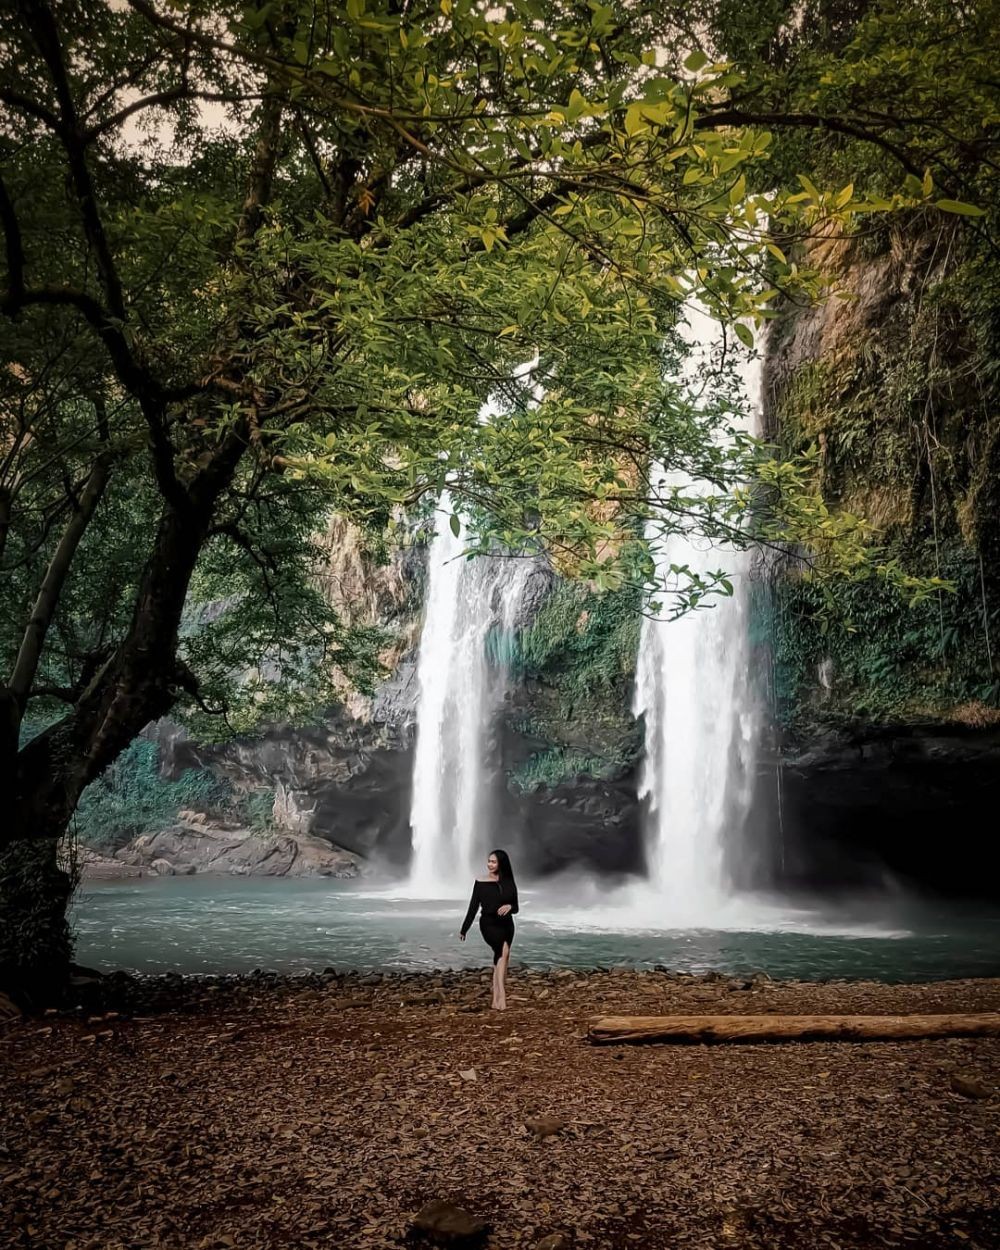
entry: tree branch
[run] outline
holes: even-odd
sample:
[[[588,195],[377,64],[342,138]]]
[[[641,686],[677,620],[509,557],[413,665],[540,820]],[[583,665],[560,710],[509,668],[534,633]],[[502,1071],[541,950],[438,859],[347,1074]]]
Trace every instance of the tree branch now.
[[[0,224],[4,232],[6,257],[8,273],[8,294],[18,300],[23,295],[25,287],[24,280],[25,261],[22,236],[19,223],[14,206],[0,172]]]
[[[75,308],[96,331],[108,352],[118,378],[130,393],[137,398],[144,396],[166,398],[158,382],[135,357],[117,319],[93,296],[84,291],[68,287],[50,286],[24,289],[19,291],[15,288],[0,292],[0,312],[15,319],[23,308],[35,305],[61,306]]]
[[[282,104],[279,98],[272,94],[265,97],[263,123],[256,148],[247,191],[237,231],[237,242],[244,242],[255,234],[262,220],[263,209],[270,197],[277,160],[281,131]]]
[[[23,713],[41,656],[43,645],[74,557],[88,525],[104,492],[110,475],[111,455],[105,450],[98,457],[48,566],[37,595],[19,650],[9,684],[9,691]]]
[[[58,133],[67,156],[72,185],[78,201],[85,234],[94,252],[98,271],[111,314],[122,322],[126,320],[123,292],[99,210],[96,192],[85,156],[85,150],[58,30],[53,14],[44,0],[29,0],[27,7],[30,23],[41,54],[49,71],[59,106],[61,125]]]
[[[28,97],[4,87],[0,87],[0,101],[41,121],[57,135],[62,135],[62,124],[57,116],[43,106]]]
[[[767,125],[777,127],[804,128],[828,131],[845,135],[877,146],[888,152],[909,173],[919,178],[923,176],[923,171],[901,147],[884,136],[867,128],[833,117],[809,113],[749,112],[737,109],[723,108],[715,112],[707,112],[695,118],[694,129],[711,129],[728,126]]]
[[[148,108],[159,107],[182,100],[198,100],[209,102],[238,104],[263,97],[258,93],[251,93],[235,95],[229,93],[202,91],[191,88],[185,81],[175,86],[139,99],[124,107],[102,121],[94,123],[81,134],[81,142],[87,146],[102,134],[119,126],[131,116]]]

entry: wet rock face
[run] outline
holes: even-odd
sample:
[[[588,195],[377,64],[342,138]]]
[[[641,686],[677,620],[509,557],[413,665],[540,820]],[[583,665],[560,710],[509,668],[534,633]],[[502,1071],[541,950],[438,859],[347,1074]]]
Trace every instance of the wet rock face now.
[[[175,777],[188,768],[210,768],[241,788],[275,788],[278,798],[275,815],[284,828],[297,835],[308,834],[324,838],[358,856],[395,864],[405,860],[409,849],[409,816],[412,761],[412,734],[403,726],[357,719],[338,710],[320,726],[300,728],[272,727],[258,738],[207,746],[193,742],[178,728],[166,722],[156,728],[164,773]]]
[[[305,876],[350,877],[357,875],[360,865],[357,857],[321,838],[309,835],[261,835],[239,828],[204,822],[194,814],[182,813],[183,820],[172,828],[138,837],[108,861],[96,856],[82,859],[81,867],[84,877],[99,879],[137,875],[175,876],[200,872],[260,876]]]
[[[1000,735],[999,731],[867,730],[853,734],[827,733],[785,750],[779,769],[774,758],[761,760],[754,811],[738,845],[743,884],[837,891],[882,884],[888,875],[938,894],[993,897],[1000,895],[1000,840],[983,835],[1000,803]],[[409,861],[413,734],[381,724],[331,720],[322,729],[271,731],[261,739],[211,748],[196,747],[174,734],[164,755],[170,770],[209,764],[241,784],[276,787],[290,841],[260,855],[261,839],[253,839],[254,867],[233,847],[216,871],[297,872],[306,866],[290,849],[305,837],[327,839],[362,861],[400,872]],[[643,809],[637,794],[636,768],[611,781],[582,776],[523,794],[508,787],[503,773],[493,776],[492,840],[507,848],[526,879],[573,869],[612,876],[643,872]],[[178,872],[194,860],[201,866],[217,857],[218,849],[176,844],[164,833],[141,859],[165,858]]]
[[[505,793],[501,807],[502,814],[497,823],[498,833],[526,876],[541,876],[572,869],[612,875],[642,872],[643,862],[641,815],[634,776],[629,774],[615,783],[582,776],[551,789],[541,788],[528,794]]]
[[[833,732],[817,736],[797,750],[788,750],[778,775],[773,762],[765,764],[758,785],[759,844],[764,846],[768,830],[783,829],[783,838],[770,834],[770,879],[817,888],[854,888],[883,881],[887,875],[937,895],[1000,898],[1000,841],[989,834],[1000,808],[1000,731],[937,727]],[[775,800],[780,783],[780,814]]]
[[[1000,841],[986,833],[1000,808],[1000,731],[939,728],[821,732],[798,744],[786,744],[778,767],[775,755],[761,759],[754,812],[737,845],[742,885],[851,891],[884,882],[887,875],[937,894],[1000,897]],[[385,702],[397,717],[364,721],[337,712],[320,727],[294,730],[275,727],[258,739],[205,748],[192,743],[172,725],[158,727],[165,770],[175,775],[187,767],[212,767],[240,785],[275,788],[280,823],[290,836],[326,839],[365,862],[400,872],[408,862],[414,731],[403,700]],[[508,849],[527,879],[570,869],[609,875],[639,873],[643,870],[643,814],[636,766],[611,781],[582,776],[522,794],[507,785],[504,773],[493,775],[491,840]],[[236,850],[227,853],[233,864],[215,870],[277,873],[301,871],[305,861],[291,854],[292,842],[246,864]],[[199,866],[213,855],[172,845],[142,859],[165,858],[177,872],[196,859]],[[117,859],[109,871],[117,876],[129,866]]]

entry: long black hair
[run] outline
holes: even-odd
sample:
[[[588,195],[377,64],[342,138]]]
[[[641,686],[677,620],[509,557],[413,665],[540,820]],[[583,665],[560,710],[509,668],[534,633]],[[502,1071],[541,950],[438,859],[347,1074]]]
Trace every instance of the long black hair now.
[[[490,853],[497,858],[498,864],[498,878],[501,882],[507,880],[514,884],[514,874],[509,856],[505,850],[499,849],[495,849]]]

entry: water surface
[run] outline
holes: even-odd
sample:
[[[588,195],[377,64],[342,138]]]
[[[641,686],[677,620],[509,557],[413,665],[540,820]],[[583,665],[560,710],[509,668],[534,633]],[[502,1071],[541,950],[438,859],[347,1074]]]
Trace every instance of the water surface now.
[[[408,898],[399,888],[373,889],[369,883],[320,880],[196,876],[86,883],[73,906],[79,962],[105,970],[124,968],[145,972],[220,973],[267,969],[285,973],[335,967],[341,970],[414,970],[485,965],[490,955],[475,926],[464,944],[456,937],[464,912],[464,900]],[[1000,974],[1000,911],[956,906],[935,908],[892,899],[870,902],[865,909],[826,911],[795,909],[780,903],[737,904],[714,925],[673,926],[646,892],[561,896],[548,889],[522,889],[512,966],[593,968],[622,964],[644,968],[660,964],[681,971],[739,974],[762,971],[776,978],[871,978],[906,981]]]

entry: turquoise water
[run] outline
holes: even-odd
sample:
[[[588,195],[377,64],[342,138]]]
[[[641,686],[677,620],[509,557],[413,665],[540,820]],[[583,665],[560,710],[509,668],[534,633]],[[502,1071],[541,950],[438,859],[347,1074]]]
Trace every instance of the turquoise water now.
[[[465,910],[464,900],[409,899],[399,888],[373,889],[369,883],[195,876],[119,882],[91,882],[81,890],[73,909],[79,962],[105,970],[124,968],[145,972],[225,973],[263,969],[289,973],[333,966],[340,970],[412,970],[485,965],[490,955],[475,926],[464,944],[456,938]],[[555,887],[523,889],[512,963],[536,967],[665,966],[681,971],[739,974],[762,971],[774,977],[819,979],[860,977],[899,981],[1000,974],[1000,910],[924,906],[891,897],[869,901],[864,908],[811,910],[773,901],[742,901],[704,926],[674,930],[643,887],[605,894],[593,886]]]

